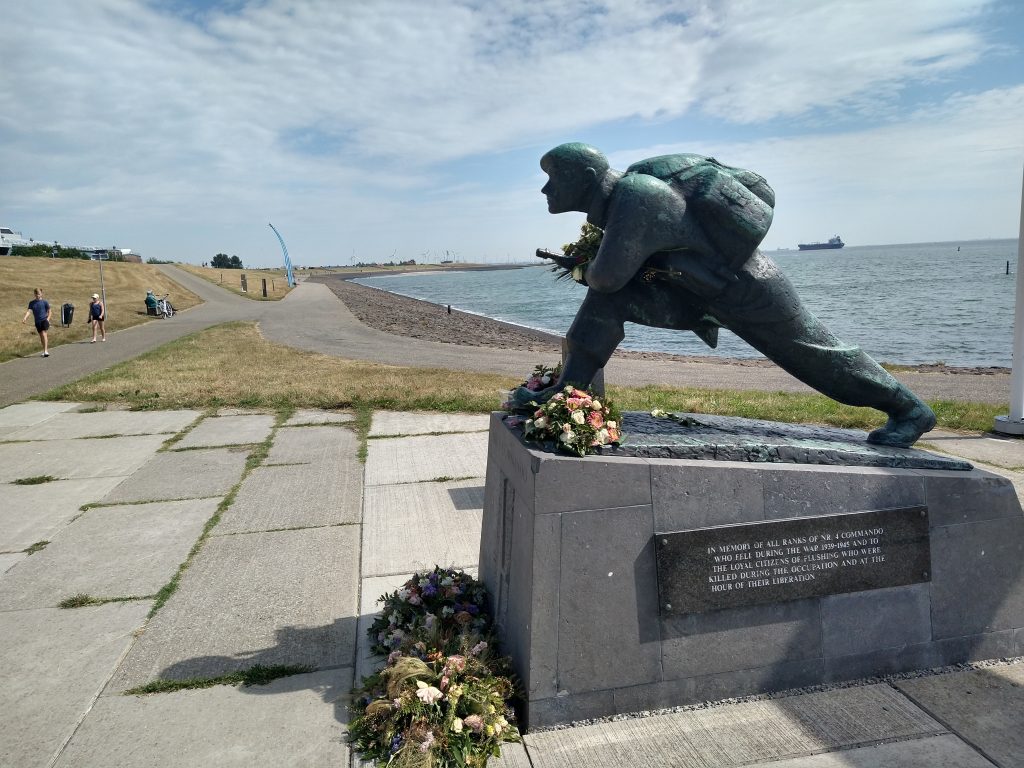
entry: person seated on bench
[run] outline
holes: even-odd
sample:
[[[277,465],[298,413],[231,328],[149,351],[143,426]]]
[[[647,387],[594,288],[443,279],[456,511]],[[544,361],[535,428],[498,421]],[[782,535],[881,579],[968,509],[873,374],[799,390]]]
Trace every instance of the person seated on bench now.
[[[158,302],[154,294],[153,290],[148,290],[145,299],[145,303],[147,310],[147,315],[152,315],[154,316],[158,314],[157,309]]]

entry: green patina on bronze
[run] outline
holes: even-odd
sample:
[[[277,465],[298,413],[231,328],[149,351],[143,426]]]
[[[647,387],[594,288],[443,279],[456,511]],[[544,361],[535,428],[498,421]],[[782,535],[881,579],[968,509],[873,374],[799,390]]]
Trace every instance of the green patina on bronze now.
[[[727,328],[799,380],[843,404],[876,408],[889,416],[887,423],[867,437],[873,443],[906,448],[936,424],[931,409],[856,346],[842,343],[802,304],[793,285],[769,257],[757,250],[772,222],[775,194],[762,176],[700,155],[678,154],[646,159],[623,171],[613,170],[602,152],[586,144],[573,143],[556,146],[540,160],[549,179],[543,188],[550,213],[585,212],[589,223],[603,232],[595,256],[589,260],[537,251],[573,274],[590,289],[567,334],[567,353],[562,376],[554,386],[540,393],[518,390],[512,401],[524,406],[531,401],[544,401],[567,384],[586,388],[624,337],[624,322],[696,332],[710,347],[716,346],[719,327]]]

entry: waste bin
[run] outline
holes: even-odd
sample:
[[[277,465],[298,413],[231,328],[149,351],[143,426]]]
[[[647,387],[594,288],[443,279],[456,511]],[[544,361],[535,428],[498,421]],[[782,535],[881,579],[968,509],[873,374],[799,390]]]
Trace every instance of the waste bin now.
[[[64,303],[61,308],[61,322],[63,326],[70,326],[72,322],[74,313],[74,305],[71,303]]]

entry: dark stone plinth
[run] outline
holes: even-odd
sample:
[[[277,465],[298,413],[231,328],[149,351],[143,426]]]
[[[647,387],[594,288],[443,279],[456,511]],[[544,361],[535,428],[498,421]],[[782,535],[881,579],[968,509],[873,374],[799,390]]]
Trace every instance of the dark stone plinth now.
[[[526,442],[495,413],[491,418],[479,574],[491,594],[498,633],[524,689],[522,720],[529,729],[591,717],[686,704],[1007,655],[1024,639],[1024,516],[1010,480],[976,469],[935,469],[893,465],[782,463],[777,459],[727,460],[716,449],[696,460],[613,453],[580,458],[544,451]],[[853,525],[856,516],[910,509],[927,510],[927,535],[907,518],[896,524],[909,546],[889,546],[878,533],[868,536],[866,556],[902,557],[901,573],[924,572],[924,546],[930,566],[927,581],[899,584],[900,578],[855,584],[857,591],[801,595],[778,584],[777,602],[718,606],[706,611],[664,611],[659,603],[658,540],[667,532],[722,538],[728,531],[765,525],[849,532],[880,527]],[[858,435],[851,448],[902,458],[923,452],[875,448],[863,444],[863,433],[827,429],[831,434]],[[631,425],[650,421],[626,419],[627,447],[645,433]],[[789,425],[764,425],[765,435],[791,431]],[[697,559],[698,552],[683,550],[678,559]],[[697,416],[699,421],[749,422]],[[744,438],[733,431],[733,446]]]
[[[905,449],[874,445],[867,442],[867,432],[831,427],[783,423],[734,417],[682,413],[658,418],[644,412],[624,412],[622,421],[623,441],[620,446],[599,448],[599,455],[706,460],[886,467],[915,469],[970,470],[973,465],[961,459],[941,456],[913,448]],[[554,450],[554,445],[546,445],[544,450]]]

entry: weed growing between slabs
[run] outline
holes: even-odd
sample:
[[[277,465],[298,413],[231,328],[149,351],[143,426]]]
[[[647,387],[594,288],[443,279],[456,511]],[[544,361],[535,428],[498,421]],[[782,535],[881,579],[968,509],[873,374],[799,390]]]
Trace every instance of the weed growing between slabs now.
[[[134,596],[112,597],[106,598],[93,596],[86,593],[80,593],[62,600],[57,607],[64,609],[70,609],[116,602],[127,602],[154,599],[154,595],[140,596]]]
[[[40,476],[35,476],[18,479],[11,481],[12,484],[17,485],[37,485],[55,481],[59,478],[49,475],[38,475]]]
[[[424,368],[409,368],[343,359],[294,349],[263,340],[253,323],[227,323],[178,340],[142,356],[48,392],[40,399],[126,403],[136,409],[205,408],[209,407],[354,409],[359,423],[361,413],[375,409],[454,412],[489,412],[497,409],[496,392],[507,391],[518,382],[511,377]],[[822,395],[681,388],[654,385],[641,387],[608,386],[608,394],[621,410],[683,412],[738,416],[793,423],[810,423],[869,430],[883,423],[885,416],[872,409],[844,406]],[[930,400],[941,429],[988,431],[996,415],[1006,412],[1006,405]]]
[[[171,692],[182,690],[207,688],[219,685],[235,685],[240,684],[246,686],[265,685],[279,678],[312,672],[314,668],[304,665],[255,665],[246,670],[208,678],[191,678],[183,680],[157,680],[135,688],[124,691],[122,695],[136,695]]]

